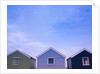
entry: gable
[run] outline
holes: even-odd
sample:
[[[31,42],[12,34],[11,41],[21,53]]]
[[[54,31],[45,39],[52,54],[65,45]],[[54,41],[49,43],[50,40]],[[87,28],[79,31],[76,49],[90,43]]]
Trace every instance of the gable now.
[[[54,51],[52,50],[50,50],[48,51],[39,57],[45,56],[46,58],[46,56],[49,57],[63,57]]]
[[[13,53],[9,55],[8,54],[8,58],[9,56],[16,57],[23,57],[21,56],[25,57],[30,58],[17,51]]]
[[[52,48],[49,48],[49,49],[45,51],[39,55],[38,54],[37,58],[42,56],[45,55],[45,56],[48,55],[54,56],[57,55],[64,57],[65,57],[63,54]]]
[[[18,50],[17,50],[13,52],[8,55],[7,57],[12,55],[15,56],[22,56],[33,59],[33,60],[37,60],[35,59],[29,55]]]
[[[31,56],[27,55],[27,54],[17,50],[18,51],[12,52],[12,53],[7,56],[9,56],[13,55],[14,56],[19,56],[17,55],[21,56],[22,55],[28,58],[31,58]]]
[[[83,49],[81,50],[70,57],[71,58],[72,58],[79,55],[84,54],[92,54],[89,50]]]

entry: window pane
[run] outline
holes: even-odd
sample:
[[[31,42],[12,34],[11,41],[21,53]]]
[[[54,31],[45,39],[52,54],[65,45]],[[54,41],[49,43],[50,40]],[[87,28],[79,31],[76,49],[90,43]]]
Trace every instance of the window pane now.
[[[19,58],[14,58],[13,61],[14,64],[18,64],[19,60]]]
[[[84,64],[87,64],[87,58],[84,58]]]
[[[83,65],[88,65],[89,64],[89,60],[86,56],[86,58],[83,58]]]
[[[48,62],[49,60],[49,64],[53,64],[54,63],[54,59],[53,58],[49,58]]]
[[[84,64],[87,64],[87,58],[84,58]]]

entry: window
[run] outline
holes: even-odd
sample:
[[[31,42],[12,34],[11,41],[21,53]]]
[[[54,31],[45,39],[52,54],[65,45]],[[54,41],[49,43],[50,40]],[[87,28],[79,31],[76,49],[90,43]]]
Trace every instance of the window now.
[[[84,67],[85,66],[89,65],[89,58],[88,57],[83,57],[82,59]]]
[[[19,57],[14,57],[13,60],[13,65],[19,65]]]
[[[54,58],[48,58],[48,64],[54,64]]]

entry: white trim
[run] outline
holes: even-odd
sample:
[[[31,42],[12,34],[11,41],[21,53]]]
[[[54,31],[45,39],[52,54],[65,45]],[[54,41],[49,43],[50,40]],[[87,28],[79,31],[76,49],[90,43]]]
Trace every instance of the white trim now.
[[[90,57],[82,57],[82,64],[84,66],[89,66],[90,65],[89,58]],[[84,60],[83,59],[86,58],[87,58],[88,64],[84,64]]]
[[[19,57],[12,57],[15,58],[21,58]]]
[[[39,69],[37,68],[38,58],[36,58],[36,59],[36,69]]]
[[[13,65],[19,65],[19,58],[21,57],[13,57]],[[18,58],[18,64],[14,64],[14,59],[17,58]]]
[[[67,62],[65,57],[65,66],[64,64],[65,68],[65,70],[67,66]]]
[[[14,51],[9,53],[9,54],[6,55],[8,56],[17,51],[20,51],[18,49]]]
[[[24,55],[28,57],[29,58],[30,58],[32,57],[27,54],[21,51],[19,51],[18,49],[16,50],[11,53],[6,56],[8,56],[18,51],[19,52]]]
[[[52,50],[59,54],[60,55],[64,57],[67,57],[53,48],[51,47],[49,48],[37,56],[35,57],[37,58],[45,53],[50,50]]]
[[[85,48],[82,49],[73,55],[69,57],[72,58],[74,57],[85,50],[86,51],[92,54],[92,52]]]
[[[47,64],[50,65],[54,65],[55,63],[55,58],[53,57],[48,57],[47,60]],[[49,64],[48,61],[49,63],[48,59],[50,58],[53,58],[54,62],[53,64]]]

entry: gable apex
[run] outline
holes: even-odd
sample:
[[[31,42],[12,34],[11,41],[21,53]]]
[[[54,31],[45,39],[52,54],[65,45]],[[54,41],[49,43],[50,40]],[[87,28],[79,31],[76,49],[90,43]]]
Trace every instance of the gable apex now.
[[[64,57],[67,57],[53,48],[51,47],[49,47],[49,48],[37,56],[35,57],[37,58],[42,55],[46,53],[47,51],[51,50],[55,52]]]
[[[84,51],[86,51],[92,54],[92,52],[85,48],[82,49],[73,55],[69,57],[72,58]]]
[[[16,52],[18,52],[29,58],[35,59],[34,58],[27,54],[17,49],[18,50],[16,50],[11,53],[6,56],[8,56]]]

